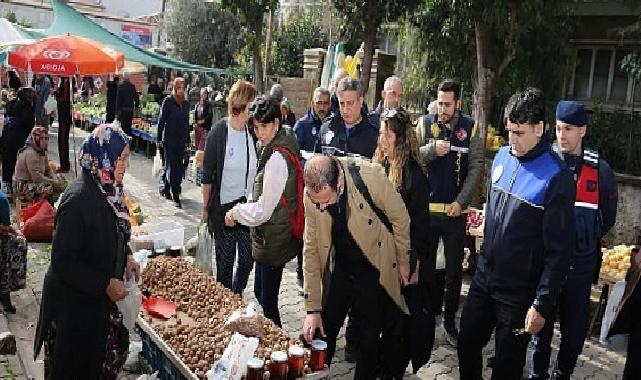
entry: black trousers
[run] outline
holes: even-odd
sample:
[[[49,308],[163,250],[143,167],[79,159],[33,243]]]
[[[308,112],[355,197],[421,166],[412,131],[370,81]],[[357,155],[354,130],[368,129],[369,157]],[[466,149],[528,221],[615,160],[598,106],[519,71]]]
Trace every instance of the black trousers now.
[[[263,309],[264,316],[272,320],[277,326],[282,327],[278,305],[278,298],[284,265],[274,266],[267,265],[256,262],[255,271],[254,292],[257,299]]]
[[[67,120],[59,120],[58,135],[57,139],[60,164],[60,168],[63,170],[70,170],[71,165],[69,157],[69,137],[71,125],[71,122]]]
[[[461,380],[482,380],[482,371],[483,365],[482,350],[489,341],[493,332],[495,333],[495,356],[492,374],[492,380],[518,380],[522,378],[523,368],[525,364],[527,347],[531,336],[527,334],[516,335],[513,330],[523,328],[528,307],[519,307],[498,301],[474,283],[470,288],[461,316],[459,338],[457,347]]]
[[[172,195],[173,200],[176,201],[180,200],[181,187],[184,171],[183,159],[184,157],[184,148],[164,147],[165,167],[163,176],[162,176],[165,192]]]
[[[623,380],[629,380],[638,379],[641,372],[641,283],[638,283],[629,301],[631,308],[631,322],[632,324],[628,342],[626,361],[623,376]]]
[[[436,315],[440,315],[443,303],[445,297],[445,307],[444,312],[446,316],[453,316],[458,310],[460,299],[462,280],[462,264],[464,259],[465,229],[465,215],[453,218],[448,216],[443,213],[430,213],[430,228],[428,234],[428,255],[436,257],[440,238],[443,240],[446,261],[445,276],[445,284],[443,292],[443,284],[436,276],[429,282],[430,294],[434,296],[433,303],[433,307]]]
[[[222,232],[214,234],[216,265],[216,280],[228,289],[241,296],[247,284],[250,273],[253,267],[253,262],[249,229],[242,226],[238,226],[233,228],[223,228]],[[234,274],[234,266],[238,256],[238,263],[236,271]]]
[[[121,108],[118,112],[118,119],[120,122],[122,130],[128,135],[131,136],[132,134],[132,126],[133,112],[133,108]]]
[[[348,310],[352,309],[352,317],[356,320],[358,327],[356,331],[358,344],[356,368],[354,379],[376,379],[376,370],[381,358],[385,368],[394,369],[403,358],[403,353],[406,348],[403,339],[403,318],[402,314],[379,283],[379,272],[371,266],[364,265],[353,268],[343,268],[338,264],[332,273],[326,303],[321,314],[328,345],[327,362],[330,364],[335,352],[337,335],[344,323]],[[384,332],[385,343],[380,345],[380,335]]]

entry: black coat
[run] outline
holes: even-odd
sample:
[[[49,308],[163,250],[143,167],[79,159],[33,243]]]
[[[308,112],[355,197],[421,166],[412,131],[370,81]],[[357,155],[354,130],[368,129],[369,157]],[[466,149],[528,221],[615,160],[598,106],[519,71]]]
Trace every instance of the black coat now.
[[[129,80],[125,79],[118,87],[116,105],[116,116],[121,109],[132,109],[138,107],[139,101],[139,97],[135,87]]]
[[[106,94],[107,101],[106,106],[107,122],[111,122],[114,120],[116,112],[116,105],[118,93],[118,83],[112,80],[107,82],[107,96]]]
[[[17,150],[23,146],[35,124],[35,105],[29,101],[26,92],[33,90],[27,89],[21,89],[18,94],[18,98],[8,104],[6,115],[11,118],[10,125],[5,119],[5,125],[2,137],[5,146]]]
[[[99,379],[105,359],[108,317],[115,305],[107,296],[106,289],[111,278],[122,279],[126,262],[126,256],[130,251],[122,234],[117,227],[116,215],[91,175],[83,170],[82,174],[70,185],[62,196],[56,217],[52,246],[51,263],[44,280],[42,299],[34,346],[34,356],[37,356],[53,322],[56,326],[55,348],[50,370],[53,379],[68,379],[72,378]]]

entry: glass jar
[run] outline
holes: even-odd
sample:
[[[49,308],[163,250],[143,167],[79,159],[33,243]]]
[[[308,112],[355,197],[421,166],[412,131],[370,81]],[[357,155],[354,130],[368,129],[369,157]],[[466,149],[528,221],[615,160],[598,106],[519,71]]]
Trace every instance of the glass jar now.
[[[302,377],[304,372],[304,349],[298,345],[294,345],[289,347],[288,354],[288,378],[291,380],[297,379]]]
[[[310,367],[311,370],[315,372],[320,371],[325,369],[327,350],[327,343],[322,340],[313,340],[311,344]]]
[[[246,380],[263,380],[264,376],[264,361],[256,357],[251,357],[247,362],[247,367]]]
[[[287,354],[283,351],[273,351],[270,357],[271,363],[269,368],[270,372],[270,380],[287,380],[288,368],[288,361]]]

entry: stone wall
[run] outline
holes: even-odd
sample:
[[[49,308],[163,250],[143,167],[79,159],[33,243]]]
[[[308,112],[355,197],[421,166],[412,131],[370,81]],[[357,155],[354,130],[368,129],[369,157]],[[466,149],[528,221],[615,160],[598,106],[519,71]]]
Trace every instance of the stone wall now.
[[[636,242],[636,238],[641,232],[641,177],[635,177],[621,174],[617,174],[619,199],[616,223],[608,235],[607,238],[609,244],[631,244]]]

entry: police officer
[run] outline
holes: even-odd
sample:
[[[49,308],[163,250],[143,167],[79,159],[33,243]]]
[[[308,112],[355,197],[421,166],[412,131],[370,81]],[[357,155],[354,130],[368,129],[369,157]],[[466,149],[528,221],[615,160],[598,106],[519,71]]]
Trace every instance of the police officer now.
[[[461,316],[461,329],[457,347],[461,380],[482,378],[482,350],[494,333],[496,346],[492,379],[521,379],[530,334],[537,334],[551,315],[569,267],[574,242],[575,220],[573,212],[575,190],[572,174],[543,136],[545,114],[544,101],[539,90],[529,89],[511,96],[505,111],[510,145],[499,150],[492,165],[487,201],[483,245],[477,268]]]
[[[300,150],[314,152],[318,148],[317,144],[319,140],[318,137],[322,123],[329,113],[330,105],[330,93],[325,87],[318,87],[314,90],[309,110],[306,115],[300,118],[294,125],[294,129]]]
[[[342,79],[338,84],[336,88],[336,93],[339,104],[339,114],[333,114],[331,118],[322,124],[320,134],[320,146],[330,146],[338,149],[346,153],[353,153],[371,159],[377,146],[378,134],[378,129],[372,125],[368,118],[362,114],[361,110],[364,102],[363,95],[363,89],[361,81],[348,76]]]
[[[587,117],[583,104],[575,101],[559,101],[556,111],[556,134],[558,146],[568,167],[572,170],[576,184],[576,200],[574,204],[574,212],[576,219],[576,241],[569,274],[559,297],[557,308],[560,316],[561,342],[556,364],[552,374],[552,379],[569,379],[574,369],[578,357],[581,352],[587,332],[591,283],[601,255],[599,241],[615,223],[618,196],[617,183],[612,169],[599,155],[597,151],[585,147],[583,140],[586,133]],[[550,346],[556,313],[552,313],[541,332],[532,339],[533,352],[529,375],[530,379],[547,379],[551,352]]]
[[[418,121],[417,132],[419,143],[423,145],[420,150],[427,163],[430,180],[430,221],[428,254],[436,256],[439,240],[443,240],[446,261],[445,280],[445,299],[444,325],[447,341],[455,347],[458,336],[455,320],[459,305],[462,279],[462,265],[464,254],[466,211],[475,193],[482,173],[483,147],[473,120],[468,116],[458,111],[460,94],[460,85],[449,78],[438,86],[438,114],[423,115]],[[432,278],[430,285],[436,315],[440,315],[443,302],[443,282]]]

